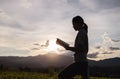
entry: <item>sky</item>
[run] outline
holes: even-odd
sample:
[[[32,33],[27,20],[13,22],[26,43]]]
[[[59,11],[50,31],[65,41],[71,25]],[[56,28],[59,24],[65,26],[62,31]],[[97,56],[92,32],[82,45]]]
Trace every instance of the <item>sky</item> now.
[[[74,45],[74,41],[77,33],[73,28],[72,23],[72,19],[73,17],[78,15],[82,17],[87,25],[88,25],[89,49],[88,58],[95,60],[99,60],[103,59],[116,57],[120,57],[120,5],[120,0],[0,0],[0,56],[33,56],[41,54],[52,53],[57,53],[61,54],[72,55],[72,52],[61,49],[57,51],[46,51],[45,45],[47,40],[54,40],[57,38],[59,38],[67,42],[72,46]]]

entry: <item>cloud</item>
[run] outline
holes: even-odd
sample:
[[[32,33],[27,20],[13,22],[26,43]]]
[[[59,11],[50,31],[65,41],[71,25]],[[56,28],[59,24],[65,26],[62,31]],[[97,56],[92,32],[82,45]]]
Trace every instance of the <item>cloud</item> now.
[[[97,6],[96,1],[90,0],[92,1],[86,0],[79,0],[82,6],[83,6],[88,9],[92,10],[96,10],[95,9]]]
[[[120,1],[118,0],[113,0],[115,1],[111,0],[103,0],[105,1],[97,0],[75,0],[80,2],[78,3],[81,3],[81,5],[90,10],[96,11],[99,11],[112,8],[120,7],[120,3],[119,5]],[[109,4],[111,5],[108,5]],[[101,5],[102,5],[102,6],[101,7]],[[100,10],[98,10],[98,9],[99,9]]]
[[[38,48],[33,48],[30,50],[41,50]]]
[[[49,45],[49,40],[47,40],[46,43],[41,45],[41,47],[48,47]]]
[[[107,9],[111,8],[120,7],[120,3],[119,5],[120,1],[118,0],[113,0],[115,1],[111,0],[106,0],[102,1],[98,0],[95,2],[100,5],[98,6],[103,9]],[[102,3],[102,7],[101,5]],[[109,4],[109,5],[108,6],[108,4]]]
[[[25,8],[29,8],[33,5],[32,4],[30,1],[31,0],[21,0],[21,6]]]
[[[46,44],[42,44],[40,45],[39,43],[35,43],[32,45],[36,46],[30,49],[32,50],[41,50],[46,49],[49,45],[49,40],[48,40],[44,43]]]
[[[120,42],[120,40],[110,39],[114,42]]]
[[[25,49],[27,50],[24,49],[21,49],[9,47],[0,47],[0,56],[29,56],[29,50]]]
[[[96,46],[95,49],[99,50],[100,49],[104,49],[105,50],[106,48],[106,52],[108,50],[109,51],[120,50],[120,48],[118,47],[110,47],[109,46],[107,47],[102,46],[104,47],[101,46]]]
[[[113,54],[115,52],[103,52],[105,53],[101,53],[104,54]]]
[[[112,51],[113,50],[120,50],[120,48],[118,47],[110,47],[108,48]]]
[[[47,38],[52,39],[58,37],[63,38],[69,42],[73,42],[74,39],[76,34],[73,29],[72,27],[72,23],[71,21],[73,16],[80,15],[84,18],[89,27],[89,31],[90,47],[96,43],[96,42],[100,42],[97,48],[92,52],[96,52],[103,53],[107,51],[110,52],[109,46],[110,47],[116,47],[116,49],[119,45],[119,30],[120,22],[119,24],[120,16],[119,18],[120,11],[120,7],[119,0],[103,0],[105,1],[97,0],[48,0],[11,0],[13,1],[5,0],[1,0],[0,3],[0,8],[1,6],[0,13],[0,30],[1,28],[0,37],[0,43],[7,46],[8,45],[12,47],[12,46],[23,47],[33,48],[33,50],[37,50],[40,47],[41,50],[41,45],[39,44],[42,44],[43,48],[47,46],[47,43],[43,44],[43,41],[49,39]],[[101,38],[100,37],[104,32],[108,32],[111,36],[113,38],[110,38],[107,34],[102,35],[104,41],[101,42]],[[119,51],[115,49],[111,51]],[[33,47],[33,43],[36,42],[36,45],[35,43]],[[116,43],[118,43],[117,47]],[[63,51],[64,53],[64,50],[60,50]],[[31,46],[29,45],[32,44]]]
[[[96,58],[103,59],[111,57],[119,57],[120,48],[119,45],[119,41],[112,41],[114,40],[111,40],[115,38],[111,38],[108,33],[104,33],[102,36],[102,40],[101,43],[100,41],[98,45],[97,43],[95,47],[91,47],[90,52],[88,54],[88,58],[93,58],[96,59],[94,58],[98,59]]]
[[[103,41],[102,42],[100,45],[103,46],[108,46],[108,47],[112,45],[114,45],[117,43],[119,44],[119,40],[113,40],[113,37],[112,39],[106,31],[102,36]],[[113,47],[114,46],[112,46],[112,47]]]
[[[97,55],[99,55],[99,52],[94,52],[96,53],[92,53],[87,55],[89,59],[90,58],[97,58]]]
[[[101,48],[101,46],[97,46],[94,48],[99,49]]]
[[[33,45],[39,46],[39,43],[34,43]]]
[[[27,26],[29,26],[24,23],[20,23],[20,21],[11,16],[2,9],[1,8],[0,19],[0,27],[11,27],[9,28],[20,30],[18,29],[23,30],[31,30],[31,27],[27,28],[25,27]],[[32,30],[34,30],[33,28]]]

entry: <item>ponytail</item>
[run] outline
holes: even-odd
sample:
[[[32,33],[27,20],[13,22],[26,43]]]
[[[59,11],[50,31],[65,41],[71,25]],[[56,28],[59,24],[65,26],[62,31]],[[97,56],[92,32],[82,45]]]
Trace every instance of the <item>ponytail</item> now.
[[[86,23],[84,23],[83,28],[84,29],[86,30],[86,33],[88,33],[88,27]]]

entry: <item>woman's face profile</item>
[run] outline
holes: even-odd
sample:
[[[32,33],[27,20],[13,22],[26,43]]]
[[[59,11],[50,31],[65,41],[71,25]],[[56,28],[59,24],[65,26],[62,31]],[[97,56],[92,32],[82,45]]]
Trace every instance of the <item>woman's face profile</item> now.
[[[82,23],[78,22],[73,22],[73,27],[75,31],[79,31],[82,26]]]
[[[84,20],[81,18],[83,17],[77,16],[72,19],[73,29],[74,27],[75,31],[79,31],[82,27],[83,23],[84,25]]]

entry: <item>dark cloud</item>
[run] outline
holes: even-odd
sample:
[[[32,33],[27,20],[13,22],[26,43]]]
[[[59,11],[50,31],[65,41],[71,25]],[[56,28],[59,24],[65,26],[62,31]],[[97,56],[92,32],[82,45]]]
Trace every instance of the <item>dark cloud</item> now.
[[[37,43],[32,44],[38,46],[41,44]]]
[[[113,50],[120,50],[120,48],[118,47],[106,47],[112,51]],[[94,48],[99,49],[103,46],[97,46]]]
[[[48,39],[45,43],[45,44],[40,45],[39,43],[35,43],[32,45],[38,46],[31,49],[32,50],[39,50],[45,48],[49,46],[49,41]]]
[[[109,47],[110,50],[120,50],[120,48],[118,47]]]
[[[47,40],[45,44],[41,45],[41,47],[48,47],[49,45],[49,40]]]
[[[101,46],[97,46],[94,48],[99,49],[101,48]]]
[[[114,42],[120,42],[120,40],[110,39]]]
[[[88,54],[87,56],[90,58],[97,58],[97,56],[99,53],[97,51],[96,53]]]
[[[80,3],[79,0],[67,0],[68,3],[70,3],[68,4],[77,8],[81,5],[78,4]]]
[[[41,50],[38,48],[33,48],[30,50]]]
[[[105,53],[101,53],[104,54],[113,54],[115,52],[103,52]]]
[[[79,8],[81,10],[83,8],[87,10],[94,11],[92,12],[96,11],[94,12],[100,11],[104,9],[109,9],[113,8],[120,7],[120,0],[103,0],[105,1],[99,0],[89,0],[91,1],[87,0],[67,0],[68,3],[72,6],[76,8]],[[109,5],[108,6],[108,4],[109,4]]]
[[[116,7],[120,7],[120,0],[103,0],[105,1],[100,0],[96,0],[96,3],[100,5],[98,6],[103,9],[113,8]]]

